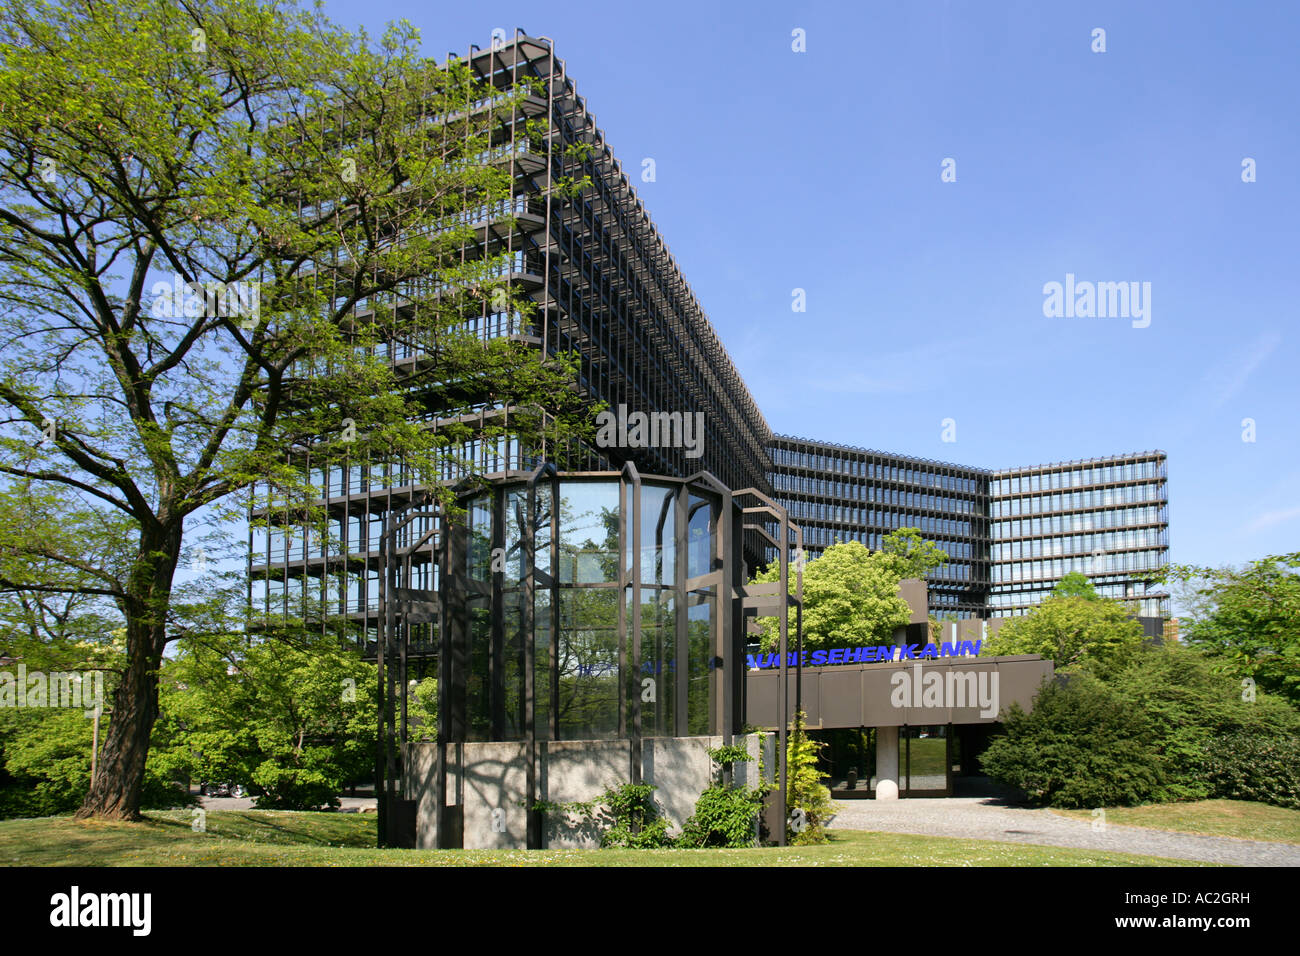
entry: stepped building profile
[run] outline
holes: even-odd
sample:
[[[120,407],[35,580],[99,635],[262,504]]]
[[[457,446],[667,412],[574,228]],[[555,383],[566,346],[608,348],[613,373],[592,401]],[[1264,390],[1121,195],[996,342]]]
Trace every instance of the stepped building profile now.
[[[705,471],[730,490],[751,489],[783,506],[802,531],[809,558],[837,541],[856,540],[875,548],[883,535],[898,527],[915,527],[946,550],[952,559],[928,579],[929,612],[942,618],[987,618],[1023,613],[1043,598],[1066,572],[1081,571],[1107,596],[1132,599],[1143,616],[1168,616],[1168,593],[1136,589],[1127,572],[1162,567],[1168,560],[1166,455],[1155,451],[990,470],[773,433],[593,115],[548,39],[519,33],[486,49],[470,48],[465,61],[484,82],[503,90],[528,78],[537,85],[518,110],[496,118],[494,155],[512,171],[516,192],[507,207],[482,212],[480,247],[509,253],[508,280],[536,304],[532,316],[494,312],[488,300],[465,323],[484,337],[514,336],[550,352],[575,351],[581,356],[581,388],[611,409],[698,420],[703,428],[696,447],[628,440],[622,446],[585,449],[565,467],[616,474],[629,463],[642,474],[685,480]],[[319,475],[332,519],[332,541],[274,526],[250,533],[252,602],[274,610],[300,594],[354,625],[372,649],[378,632],[380,544],[385,514],[410,505],[420,492],[401,468],[357,462]],[[544,458],[506,439],[469,447],[474,470],[490,480],[516,480],[532,473]],[[757,530],[743,531],[743,556],[750,571],[774,558],[775,548]],[[432,544],[413,562],[410,586],[432,588],[437,578]],[[574,199],[559,186],[586,179],[591,184]],[[544,121],[544,137],[525,135],[528,121]],[[436,621],[423,623],[432,641]],[[493,110],[491,97],[477,108]]]
[[[978,657],[989,619],[1027,612],[1067,573],[1082,572],[1106,596],[1132,600],[1137,616],[1168,617],[1168,594],[1137,587],[1130,572],[1160,569],[1168,557],[1166,457],[1157,451],[990,470],[773,433],[619,161],[548,39],[519,33],[486,49],[471,48],[465,61],[483,83],[500,90],[530,85],[522,104],[499,112],[492,94],[475,103],[493,130],[492,160],[510,171],[514,193],[505,205],[480,210],[465,257],[505,253],[505,279],[536,307],[528,314],[498,311],[483,297],[463,323],[482,338],[509,336],[546,352],[580,355],[579,388],[613,415],[591,448],[530,450],[509,437],[469,442],[463,458],[485,482],[465,489],[462,472],[441,475],[462,496],[463,518],[439,513],[402,463],[351,461],[315,474],[332,527],[325,537],[275,523],[250,531],[250,601],[270,613],[319,606],[322,630],[339,621],[377,662],[383,699],[378,766],[381,842],[405,846],[553,846],[578,837],[552,828],[541,807],[591,797],[605,778],[651,783],[678,821],[713,777],[709,747],[740,744],[764,761],[776,794],[764,817],[773,839],[785,840],[786,727],[797,708],[827,740],[836,795],[885,798],[952,792],[954,775],[971,772],[1001,706],[984,689],[1027,706],[1053,666],[1035,656]],[[829,650],[824,662],[800,660],[798,548],[813,558],[839,540],[879,548],[883,535],[913,526],[951,557],[926,580],[905,582],[911,618],[886,647]],[[905,668],[919,687],[923,672],[966,694],[944,703],[891,704],[890,688]],[[755,617],[785,621],[776,654],[751,664]],[[436,728],[411,711],[411,688],[437,678]],[[949,621],[939,657],[911,651],[934,646],[929,616]],[[779,567],[780,582],[749,584],[760,564]],[[411,359],[396,339],[386,353],[395,362]],[[775,730],[766,743],[749,732],[756,725]]]

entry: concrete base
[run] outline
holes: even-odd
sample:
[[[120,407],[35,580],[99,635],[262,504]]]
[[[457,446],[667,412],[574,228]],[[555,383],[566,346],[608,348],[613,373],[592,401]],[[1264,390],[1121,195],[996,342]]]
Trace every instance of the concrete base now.
[[[880,800],[896,800],[899,796],[899,729],[895,727],[878,727],[876,731],[876,776],[875,799]]]
[[[523,848],[527,846],[527,744],[520,742],[454,744],[448,747],[447,805],[460,809],[460,836],[464,848]],[[591,801],[609,787],[629,781],[630,745],[626,740],[538,742],[536,800],[556,804]],[[644,738],[642,745],[642,781],[657,787],[654,797],[674,834],[692,813],[699,794],[713,782],[714,770],[708,749],[722,745],[721,736],[673,738]],[[434,784],[438,750],[437,744],[409,744],[405,749],[407,775],[403,782],[405,798],[417,800],[417,846],[424,849],[454,842],[454,834],[439,842]],[[545,847],[598,847],[601,827],[575,813],[547,812],[543,835]],[[757,761],[732,766],[736,784],[758,785]],[[758,758],[757,736],[734,738]],[[764,756],[770,777],[774,752]]]

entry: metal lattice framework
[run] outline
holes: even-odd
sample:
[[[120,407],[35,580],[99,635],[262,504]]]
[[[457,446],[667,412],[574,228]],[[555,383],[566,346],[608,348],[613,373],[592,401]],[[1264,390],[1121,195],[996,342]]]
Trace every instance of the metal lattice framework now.
[[[539,745],[567,738],[561,720],[561,643],[566,635],[561,596],[566,590],[608,586],[617,589],[618,693],[613,738],[629,740],[628,782],[641,783],[644,737],[664,735],[662,709],[658,727],[645,727],[641,687],[647,664],[671,656],[671,735],[719,734],[727,745],[745,724],[746,623],[758,615],[780,619],[784,724],[778,729],[778,783],[771,820],[785,820],[787,728],[792,713],[788,685],[792,676],[795,710],[800,698],[801,612],[795,616],[792,656],[787,611],[791,604],[801,611],[802,567],[790,558],[802,545],[802,533],[775,502],[755,488],[734,493],[708,471],[681,478],[654,476],[648,479],[663,496],[654,525],[643,527],[643,478],[630,461],[618,472],[562,473],[548,461],[522,480],[496,481],[488,491],[492,552],[517,554],[518,588],[507,588],[505,568],[494,563],[485,578],[469,570],[470,529],[464,514],[437,514],[436,529],[401,540],[403,533],[434,514],[432,499],[412,503],[404,512],[391,515],[386,529],[378,659],[383,700],[380,719],[381,834],[388,845],[413,844],[415,803],[402,797],[402,752],[409,739],[407,703],[411,662],[436,658],[439,684],[434,800],[442,809],[437,828],[439,845],[455,847],[461,819],[457,794],[448,794],[448,765],[458,763],[458,746],[472,740],[523,740],[527,746],[527,801],[536,804]],[[566,583],[561,572],[561,490],[573,484],[617,484],[619,497],[617,574],[606,586]],[[653,542],[653,554],[671,548],[673,580],[657,585],[673,589],[671,636],[647,658],[642,628],[642,591],[647,570],[663,576],[663,561],[654,569],[642,568],[645,542]],[[708,603],[707,711],[687,711],[699,698],[688,668],[688,605]],[[779,583],[749,585],[741,540],[747,530],[774,544],[785,540]],[[440,564],[436,590],[410,588],[412,560],[431,545]],[[707,564],[693,568],[686,559],[689,536],[707,524]],[[438,635],[435,646],[412,646],[412,625],[432,622]],[[542,846],[541,813],[529,810],[527,836],[529,847]],[[487,625],[475,631],[470,624],[471,604],[487,611]],[[512,545],[504,532],[512,520],[520,533]],[[487,673],[476,672],[473,658],[486,656]],[[466,490],[466,498],[485,495],[480,487]],[[764,526],[771,520],[781,529],[775,537]],[[470,714],[487,715],[484,723],[474,726]],[[784,842],[784,823],[773,828]]]

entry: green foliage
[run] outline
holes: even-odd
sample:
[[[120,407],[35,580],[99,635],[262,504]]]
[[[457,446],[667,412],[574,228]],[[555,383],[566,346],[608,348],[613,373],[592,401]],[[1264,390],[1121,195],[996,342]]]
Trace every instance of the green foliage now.
[[[809,739],[804,728],[806,716],[801,710],[795,715],[787,745],[788,800],[787,840],[797,846],[826,843],[825,824],[837,809],[831,798],[830,790],[822,782],[823,776],[818,768],[818,757],[825,744]]]
[[[704,790],[696,803],[693,814],[683,825],[677,845],[691,848],[714,847],[752,847],[756,844],[758,819],[768,788],[741,786],[728,787],[717,785]]]
[[[923,538],[918,528],[901,528],[884,535],[878,560],[892,569],[899,579],[922,578],[948,561],[948,554],[937,546]]]
[[[602,832],[601,847],[655,848],[673,845],[667,834],[670,822],[663,817],[654,798],[655,786],[647,784],[636,785],[627,783],[618,787],[607,789],[600,799],[612,817],[612,825]]]
[[[1293,809],[1300,809],[1300,739],[1295,735],[1263,735],[1256,733],[1237,733],[1216,737],[1208,745],[1202,760],[1204,779],[1208,786],[1210,796],[1262,802]]]
[[[91,600],[78,614],[98,613],[97,598],[122,620],[125,670],[87,813],[130,818],[152,730],[157,676],[168,644],[190,631],[176,622],[176,576],[198,521],[247,516],[253,487],[269,514],[320,518],[317,468],[402,462],[410,479],[450,503],[442,467],[459,465],[478,421],[489,444],[510,429],[528,448],[586,435],[592,427],[571,356],[550,356],[511,336],[482,341],[463,321],[488,309],[530,319],[532,302],[504,280],[509,252],[465,256],[478,211],[506,203],[514,190],[510,166],[493,160],[498,116],[511,114],[526,91],[485,86],[459,59],[438,65],[424,57],[418,32],[404,21],[377,38],[340,29],[316,7],[256,0],[198,0],[180,5],[134,0],[103,4],[0,0],[0,292],[7,342],[0,367],[0,471],[15,483],[0,494],[70,494],[81,512],[126,529],[109,562],[85,560],[115,530],[80,547],[70,529],[48,536],[48,523],[9,525],[0,548],[0,579],[26,594],[43,587],[50,612],[64,595]],[[386,345],[399,307],[402,344],[420,361],[395,363]],[[429,118],[440,117],[446,133],[430,138]],[[496,112],[464,107],[490,96]],[[434,408],[451,424],[426,427]],[[491,410],[510,407],[509,424]]]
[[[1038,694],[1030,714],[1013,704],[1004,722],[1004,734],[994,739],[980,760],[988,775],[1021,789],[1035,801],[1058,807],[1095,807],[1131,805],[1149,801],[1161,792],[1165,780],[1148,719],[1095,677],[1079,674],[1063,684],[1050,684]]]
[[[331,638],[303,647],[266,639],[247,644],[234,639],[220,652],[211,645],[182,647],[182,653],[169,669],[161,700],[164,726],[175,729],[177,744],[156,753],[153,763],[174,773],[187,773],[199,779],[226,780],[260,788],[259,808],[306,809],[337,805],[337,794],[347,782],[366,776],[372,770],[377,724],[377,690],[375,666],[361,660],[356,651],[340,649]]]
[[[989,656],[1035,654],[1052,660],[1058,669],[1078,665],[1106,668],[1122,667],[1143,645],[1143,631],[1140,623],[1130,617],[1127,609],[1116,601],[1074,595],[1049,597],[1026,615],[1010,618],[984,644],[984,653]]]
[[[601,848],[620,847],[640,849],[670,847],[675,843],[667,834],[671,824],[663,815],[654,797],[656,785],[623,783],[608,788],[600,795],[587,801],[565,803],[539,802],[534,805],[534,810],[546,813],[570,812],[588,821],[598,829]]]
[[[899,579],[894,571],[857,541],[833,545],[805,567],[803,574],[803,647],[807,650],[829,647],[858,646],[885,639],[895,628],[907,624],[909,612],[906,603],[898,594]],[[765,652],[779,649],[779,619],[774,616],[757,619],[762,628],[761,645]],[[779,568],[774,564],[755,576],[754,583],[779,581]],[[793,650],[795,613],[792,607],[789,613],[790,646]],[[789,594],[796,594],[795,575],[789,576]]]
[[[1097,597],[1086,583],[1067,575],[1054,595],[1027,616],[1009,621],[985,646],[989,654],[1037,653],[1050,658],[1072,678],[1064,688],[1054,686],[1040,695],[1032,715],[1015,714],[983,759],[989,772],[1041,799],[1062,806],[1092,806],[1236,796],[1292,806],[1297,792],[1294,758],[1300,723],[1295,706],[1300,688],[1300,575],[1300,554],[1267,557],[1238,570],[1176,566],[1150,580],[1193,583],[1192,612],[1181,627],[1189,645],[1146,645],[1139,625],[1120,604]]]
[[[1204,773],[1204,759],[1213,740],[1221,736],[1245,733],[1264,739],[1300,733],[1300,716],[1283,700],[1260,694],[1253,700],[1243,699],[1241,685],[1235,677],[1217,668],[1214,656],[1175,645],[1164,645],[1143,651],[1109,681],[1117,697],[1135,711],[1143,714],[1151,731],[1153,751],[1159,755],[1166,783],[1158,799],[1202,799],[1212,796],[1213,787]]]
[[[435,742],[437,738],[438,701],[437,692],[437,679],[430,677],[418,681],[412,680],[408,696],[408,734],[411,742]]]
[[[1153,580],[1180,582],[1190,588],[1191,613],[1180,619],[1180,631],[1189,644],[1215,653],[1235,676],[1253,679],[1261,690],[1286,697],[1293,705],[1300,706],[1300,573],[1300,552],[1263,557],[1238,569],[1173,566]]]
[[[1213,656],[1175,645],[1165,645],[1140,651],[1125,667],[1104,672],[1105,678],[1083,671],[1049,686],[1039,694],[1029,715],[1014,706],[1004,724],[1005,733],[993,741],[981,760],[988,774],[1022,789],[1038,801],[1062,807],[1120,806],[1156,801],[1203,799],[1220,795],[1242,794],[1287,806],[1294,791],[1295,772],[1284,764],[1300,735],[1300,714],[1279,698],[1262,696],[1245,700],[1236,677],[1217,668]],[[1241,754],[1257,753],[1260,759],[1234,758],[1224,741],[1254,741]]]
[[[1053,596],[1062,597],[1080,597],[1090,599],[1099,599],[1097,593],[1090,579],[1084,574],[1080,572],[1069,572],[1061,578],[1057,585],[1051,592]]]
[[[746,747],[739,745],[731,744],[708,749],[709,755],[713,762],[724,772],[730,769],[733,764],[739,762],[747,762],[754,759]]]
[[[906,577],[920,577],[947,561],[946,553],[922,538],[916,529],[905,528],[885,535],[880,552],[872,552],[858,541],[838,542],[805,566],[803,573],[803,645],[806,650],[867,645],[886,641],[896,628],[906,625],[911,615],[907,604],[899,594],[899,582]],[[766,653],[777,649],[779,644],[779,618],[769,617],[757,620],[762,628],[761,646]],[[779,566],[774,563],[754,577],[754,583],[779,581]],[[789,594],[795,595],[797,582],[793,573],[789,576]],[[790,630],[793,635],[794,611],[790,611]]]
[[[107,581],[120,575],[135,526],[129,521],[108,519],[85,505],[70,491],[19,480],[0,489],[0,656],[24,660],[29,670],[66,671],[92,667],[112,669],[122,666],[124,655],[122,617],[110,594],[99,593]]]
[[[93,737],[92,719],[78,709],[56,708],[0,708],[0,818],[45,816],[72,812],[82,803],[90,784],[90,763]],[[191,805],[195,800],[173,783],[160,767],[152,764],[146,772],[141,800],[142,806],[149,809],[168,809]],[[104,717],[101,734],[109,718]]]
[[[773,785],[762,781],[763,768],[761,758],[759,763],[760,783],[756,788],[725,783],[722,775],[736,763],[754,760],[746,747],[733,744],[708,749],[710,756],[718,769],[717,782],[702,792],[696,803],[693,814],[683,825],[677,845],[690,848],[713,847],[749,847],[755,845],[758,835],[759,818],[766,795],[774,789]],[[759,745],[761,757],[762,739],[760,735]]]

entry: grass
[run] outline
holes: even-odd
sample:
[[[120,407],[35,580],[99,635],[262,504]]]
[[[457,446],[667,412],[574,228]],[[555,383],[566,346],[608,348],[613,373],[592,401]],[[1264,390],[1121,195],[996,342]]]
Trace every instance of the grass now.
[[[829,844],[820,846],[731,850],[398,850],[374,848],[376,822],[373,815],[262,811],[211,811],[206,816],[206,832],[193,832],[189,811],[148,812],[143,823],[76,821],[71,816],[0,821],[0,865],[59,866],[368,866],[465,866],[1016,866],[1195,866],[1194,862],[1098,851],[896,834],[832,831]]]
[[[1207,800],[1196,802],[1105,808],[1106,823],[1185,833],[1279,842],[1300,845],[1300,810],[1283,808],[1257,802],[1233,800]],[[1052,810],[1053,813],[1083,819],[1092,819],[1092,810]]]

